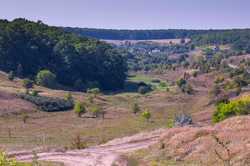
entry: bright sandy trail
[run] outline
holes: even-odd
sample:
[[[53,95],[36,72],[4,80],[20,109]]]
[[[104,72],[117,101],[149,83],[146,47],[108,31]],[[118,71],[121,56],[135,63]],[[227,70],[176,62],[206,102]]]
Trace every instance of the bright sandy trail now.
[[[75,150],[64,152],[45,152],[37,153],[38,160],[49,161],[60,162],[65,164],[65,166],[111,166],[113,162],[117,160],[122,153],[130,152],[141,149],[146,148],[158,142],[161,135],[167,129],[160,129],[150,132],[137,134],[133,136],[116,139],[112,140],[105,144],[99,146],[87,148],[82,150]],[[19,161],[31,161],[34,156],[32,152],[25,151],[21,152],[10,152],[9,155],[14,156]]]

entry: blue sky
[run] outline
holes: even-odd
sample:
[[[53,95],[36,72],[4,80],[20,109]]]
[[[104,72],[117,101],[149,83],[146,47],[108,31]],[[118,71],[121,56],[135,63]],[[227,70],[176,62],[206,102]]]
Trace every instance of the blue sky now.
[[[18,17],[26,18],[32,20],[41,20],[49,25],[64,26],[99,28],[128,29],[181,29],[217,29],[240,28],[250,28],[250,0],[1,0],[0,5],[0,18],[11,20]]]

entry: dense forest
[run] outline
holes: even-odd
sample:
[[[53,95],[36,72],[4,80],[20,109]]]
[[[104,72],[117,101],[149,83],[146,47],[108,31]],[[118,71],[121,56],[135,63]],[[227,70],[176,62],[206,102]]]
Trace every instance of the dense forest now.
[[[10,22],[6,20],[0,20],[0,70],[11,72],[20,77],[27,77],[34,79],[37,74],[40,70],[48,70],[55,74],[57,82],[62,85],[80,88],[81,89],[88,88],[85,86],[97,86],[102,89],[117,89],[122,88],[126,78],[127,66],[126,59],[119,54],[108,44],[97,40],[84,37],[80,37],[74,34],[63,31],[61,28],[47,26],[40,21],[36,22],[32,22],[24,19],[16,19]]]
[[[238,30],[226,30],[222,32],[207,32],[206,34],[198,35],[193,35],[192,38],[192,42],[197,45],[218,45],[231,44],[233,48],[234,49],[238,51],[245,51],[246,53],[250,53],[250,29],[240,29]]]

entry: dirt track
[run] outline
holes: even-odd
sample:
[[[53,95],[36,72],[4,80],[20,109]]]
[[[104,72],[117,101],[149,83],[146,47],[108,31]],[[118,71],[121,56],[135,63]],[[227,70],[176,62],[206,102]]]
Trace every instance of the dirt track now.
[[[130,137],[126,137],[118,139],[115,139],[107,143],[102,145],[81,150],[75,150],[64,152],[47,152],[37,153],[38,160],[49,161],[59,162],[63,163],[67,166],[111,166],[113,162],[119,159],[120,154],[137,150],[149,147],[149,146],[158,142],[161,136],[167,129],[160,129],[158,130],[146,133],[141,133]],[[31,161],[35,157],[31,151],[24,151],[22,152],[10,152],[9,155],[11,156],[15,156],[18,161]],[[121,162],[120,165],[124,165]]]

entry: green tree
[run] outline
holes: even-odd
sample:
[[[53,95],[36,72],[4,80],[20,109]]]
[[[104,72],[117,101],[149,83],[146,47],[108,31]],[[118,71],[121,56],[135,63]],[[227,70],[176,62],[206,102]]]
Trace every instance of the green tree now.
[[[98,88],[92,88],[94,89],[89,89],[87,92],[87,93],[92,94],[93,94],[95,98],[99,93],[100,95],[100,89]]]
[[[14,74],[13,70],[12,72],[11,70],[8,74],[8,79],[11,81],[13,81],[15,77]]]
[[[80,102],[76,102],[75,106],[74,107],[74,112],[78,115],[76,116],[81,117],[82,115],[82,114],[86,113],[86,108],[84,103]]]
[[[54,88],[56,85],[56,75],[51,72],[48,70],[43,70],[39,71],[36,77],[36,81],[38,85],[44,86],[50,88]]]
[[[33,88],[33,81],[29,79],[24,79],[23,82],[23,87],[27,89],[29,89]]]

